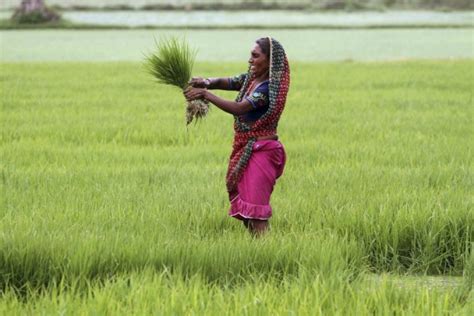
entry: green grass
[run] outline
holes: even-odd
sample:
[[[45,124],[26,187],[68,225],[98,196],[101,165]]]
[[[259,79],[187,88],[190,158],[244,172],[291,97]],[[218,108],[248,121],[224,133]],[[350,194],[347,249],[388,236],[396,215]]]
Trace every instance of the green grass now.
[[[220,315],[224,312],[230,315],[281,315],[285,314],[312,315],[366,315],[370,314],[383,315],[401,314],[420,315],[469,315],[473,307],[463,293],[454,289],[432,288],[424,286],[409,290],[399,286],[388,277],[383,277],[376,282],[360,280],[356,283],[347,283],[343,278],[335,277],[329,280],[318,275],[312,277],[306,276],[295,279],[277,280],[246,280],[237,286],[221,286],[207,283],[198,276],[183,280],[182,276],[171,276],[167,273],[158,274],[153,271],[147,270],[125,276],[119,276],[102,284],[91,286],[87,292],[78,291],[76,286],[66,288],[60,285],[56,289],[45,294],[31,293],[26,303],[9,290],[5,293],[0,310],[7,314],[93,314],[146,315],[150,314],[179,315],[199,314]]]
[[[279,133],[288,153],[288,165],[271,198],[274,212],[269,235],[254,241],[238,222],[226,216],[228,206],[224,181],[227,160],[231,149],[232,117],[214,108],[204,122],[185,128],[185,102],[181,93],[171,87],[156,85],[140,63],[1,63],[0,168],[0,260],[1,288],[0,313],[136,313],[215,313],[224,310],[237,314],[300,314],[435,313],[467,313],[472,306],[472,279],[474,275],[472,199],[472,71],[473,60],[459,61],[423,61],[380,63],[292,63],[292,83],[286,109],[279,126]],[[400,278],[370,277],[368,272],[415,276],[422,275],[457,276],[453,285],[432,286]],[[243,71],[241,64],[196,63],[195,73],[205,76],[232,75]],[[222,91],[218,94],[231,99],[236,94]]]

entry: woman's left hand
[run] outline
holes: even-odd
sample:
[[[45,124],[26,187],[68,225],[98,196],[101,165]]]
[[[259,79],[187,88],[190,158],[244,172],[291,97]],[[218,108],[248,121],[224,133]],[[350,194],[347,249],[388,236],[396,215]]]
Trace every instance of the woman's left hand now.
[[[187,89],[183,91],[183,93],[187,100],[190,101],[197,99],[204,99],[206,95],[207,91],[207,89],[200,88],[188,87]]]

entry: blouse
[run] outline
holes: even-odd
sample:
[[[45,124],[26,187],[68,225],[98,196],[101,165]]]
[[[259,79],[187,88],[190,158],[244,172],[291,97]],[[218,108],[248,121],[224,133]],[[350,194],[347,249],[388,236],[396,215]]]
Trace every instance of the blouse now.
[[[254,109],[240,116],[243,120],[249,122],[253,122],[257,120],[268,110],[269,106],[269,81],[267,80],[260,83],[255,87],[253,91],[249,91],[245,94],[244,98],[250,102]],[[242,74],[229,78],[229,86],[230,90],[240,90],[246,78],[247,74]]]

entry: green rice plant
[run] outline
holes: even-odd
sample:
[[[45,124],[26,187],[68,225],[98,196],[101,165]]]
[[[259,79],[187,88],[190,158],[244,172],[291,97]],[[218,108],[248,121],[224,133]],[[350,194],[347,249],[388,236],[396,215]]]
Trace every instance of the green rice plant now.
[[[146,57],[146,67],[148,72],[156,78],[159,83],[175,86],[180,88],[184,91],[189,85],[188,83],[191,78],[192,70],[194,63],[196,52],[192,50],[184,40],[180,41],[177,37],[172,37],[157,43],[156,52]],[[187,124],[191,123],[194,117],[197,119],[205,117],[209,108],[207,100],[193,100],[187,102],[186,113],[186,118]]]
[[[166,271],[158,273],[151,268],[125,274],[119,273],[113,278],[102,282],[94,281],[88,282],[84,291],[78,279],[69,286],[60,281],[52,282],[47,291],[28,288],[24,297],[19,296],[11,289],[6,289],[0,302],[0,313],[7,315],[22,315],[27,314],[54,315],[59,313],[77,315],[99,314],[122,315],[146,315],[158,313],[162,315],[221,315],[224,309],[227,315],[469,315],[470,306],[469,302],[464,301],[454,286],[444,286],[436,282],[424,283],[431,278],[423,277],[410,279],[410,284],[399,283],[399,277],[387,275],[377,276],[363,276],[350,283],[338,276],[317,275],[282,279],[276,277],[265,280],[257,277],[249,278],[234,286],[209,283],[198,274],[185,276],[181,273]]]
[[[157,310],[162,314],[222,314],[223,309],[234,315],[272,314],[325,315],[407,314],[412,315],[471,315],[473,298],[472,279],[474,273],[472,204],[472,149],[472,60],[448,60],[357,63],[292,63],[293,83],[279,131],[289,159],[271,202],[274,211],[268,236],[253,240],[241,223],[227,217],[228,201],[223,183],[232,132],[232,117],[220,111],[213,114],[194,136],[175,128],[181,114],[174,109],[183,103],[182,96],[168,85],[155,85],[135,63],[0,63],[0,193],[0,315],[47,314],[150,314]],[[243,69],[240,63],[196,63],[194,72],[210,76],[237,73]],[[232,98],[236,91],[218,91],[223,97]]]

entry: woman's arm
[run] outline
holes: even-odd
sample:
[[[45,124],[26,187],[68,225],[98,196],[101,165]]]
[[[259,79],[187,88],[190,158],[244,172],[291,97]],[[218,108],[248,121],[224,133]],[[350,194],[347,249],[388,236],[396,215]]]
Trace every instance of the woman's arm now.
[[[193,77],[189,83],[192,87],[199,88],[213,89],[228,90],[233,90],[230,88],[232,88],[229,83],[229,78],[209,78],[205,79],[200,77]]]
[[[213,94],[209,91],[207,89],[195,88],[190,87],[183,92],[187,100],[201,99],[205,99],[218,107],[222,110],[228,113],[235,115],[242,115],[254,109],[252,105],[246,98],[239,102],[226,100]]]
[[[232,90],[232,88],[229,84],[229,78],[209,78],[207,79],[209,83],[207,87],[207,89],[215,89],[228,90]]]

